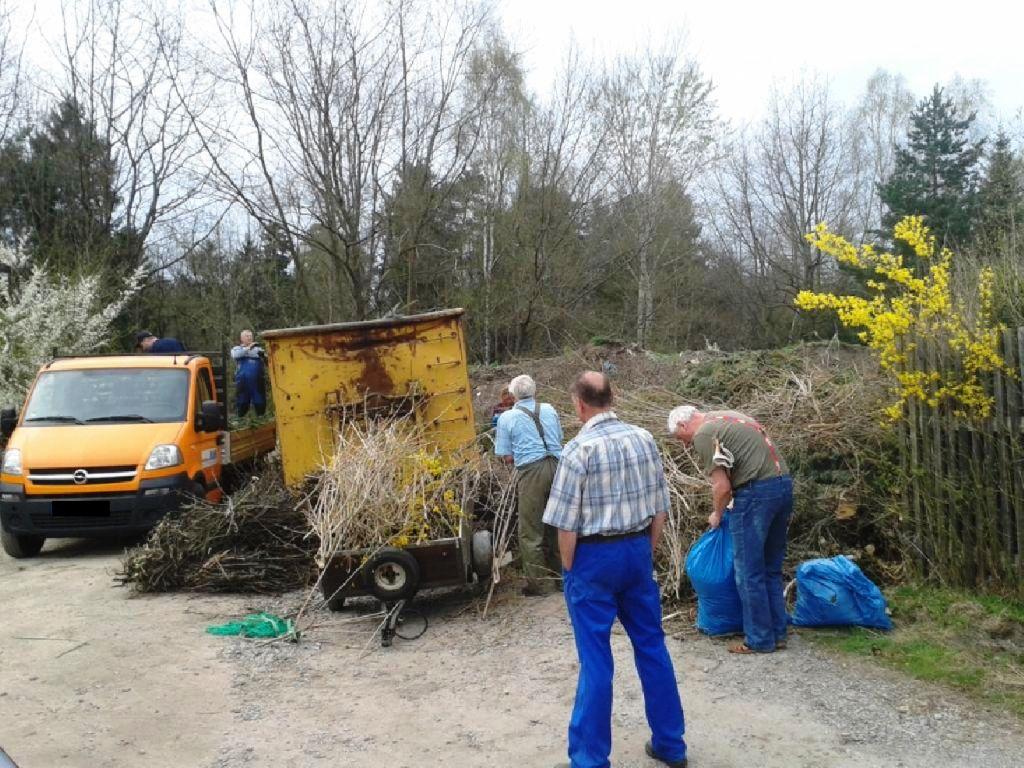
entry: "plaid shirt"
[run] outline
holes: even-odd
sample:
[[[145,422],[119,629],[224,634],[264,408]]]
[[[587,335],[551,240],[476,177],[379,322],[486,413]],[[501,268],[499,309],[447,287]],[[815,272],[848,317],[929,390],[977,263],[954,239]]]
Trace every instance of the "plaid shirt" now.
[[[545,523],[566,531],[573,531],[581,536],[624,533],[644,529],[656,513],[669,511],[670,499],[660,456],[654,438],[646,430],[623,422],[612,412],[605,412],[595,416],[586,423],[578,435],[565,446],[553,483],[543,519]]]

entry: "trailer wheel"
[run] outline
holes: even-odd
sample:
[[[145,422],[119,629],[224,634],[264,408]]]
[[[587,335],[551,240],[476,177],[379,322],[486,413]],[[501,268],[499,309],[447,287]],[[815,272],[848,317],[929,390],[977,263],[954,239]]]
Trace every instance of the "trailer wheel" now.
[[[473,533],[471,544],[471,558],[473,569],[481,581],[489,579],[492,574],[494,557],[492,535],[489,530],[481,530]]]
[[[419,588],[420,572],[419,565],[413,556],[405,550],[394,548],[384,548],[375,554],[363,567],[364,587],[374,596],[386,604],[411,599]]]
[[[5,552],[11,557],[20,559],[33,557],[39,554],[45,541],[45,537],[40,536],[16,534],[5,531],[0,531],[0,544]]]

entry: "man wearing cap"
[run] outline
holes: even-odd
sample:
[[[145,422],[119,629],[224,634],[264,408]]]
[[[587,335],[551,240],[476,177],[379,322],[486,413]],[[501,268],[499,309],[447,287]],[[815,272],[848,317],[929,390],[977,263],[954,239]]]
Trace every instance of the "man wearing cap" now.
[[[136,349],[144,352],[153,353],[170,353],[185,352],[186,350],[183,344],[178,340],[171,338],[159,338],[148,331],[140,331],[136,333]]]
[[[552,405],[535,401],[536,384],[529,375],[521,375],[512,379],[508,388],[516,403],[497,418],[495,440],[495,453],[516,466],[518,477],[516,484],[520,559],[526,582],[523,593],[528,596],[539,596],[557,590],[560,568],[555,531],[543,523],[542,517],[562,448],[563,433],[557,413]]]
[[[712,511],[707,522],[716,529],[727,512],[729,533],[733,544],[736,581],[742,605],[745,642],[728,647],[733,654],[766,653],[786,648],[787,623],[782,580],[782,567],[786,551],[787,530],[793,507],[793,485],[786,463],[762,426],[750,417],[736,411],[711,411],[705,413],[685,404],[672,410],[667,419],[668,431],[684,443],[693,446],[702,469],[710,478],[712,486]]]
[[[583,425],[578,435],[565,446],[544,515],[544,521],[557,528],[566,603],[574,633],[579,661],[579,680],[568,732],[568,750],[572,768],[608,768],[611,749],[613,662],[610,640],[611,627],[617,617],[630,639],[643,692],[646,716],[653,737],[645,746],[646,755],[673,768],[687,766],[684,717],[672,660],[666,647],[659,589],[653,577],[653,556],[670,508],[669,492],[658,448],[650,432],[621,421],[612,410],[613,394],[607,375],[592,371],[583,373],[573,386],[572,397],[576,414]]]

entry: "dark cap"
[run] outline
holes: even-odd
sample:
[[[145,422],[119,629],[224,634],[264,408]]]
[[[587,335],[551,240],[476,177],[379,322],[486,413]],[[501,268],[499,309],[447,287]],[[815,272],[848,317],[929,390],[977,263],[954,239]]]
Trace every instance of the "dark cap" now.
[[[135,347],[139,348],[144,340],[154,336],[151,332],[144,330],[136,332],[135,337],[136,342]]]

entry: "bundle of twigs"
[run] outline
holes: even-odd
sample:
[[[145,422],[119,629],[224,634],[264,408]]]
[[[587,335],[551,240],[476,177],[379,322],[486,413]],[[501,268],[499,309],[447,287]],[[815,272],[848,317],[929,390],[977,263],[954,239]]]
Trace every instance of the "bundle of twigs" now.
[[[491,581],[483,612],[486,616],[495,588],[501,583],[503,576],[502,570],[513,548],[513,535],[517,527],[517,517],[516,476],[515,472],[492,455],[485,455],[480,483],[477,494],[478,518],[481,524],[485,524],[492,533],[492,558]]]
[[[332,458],[320,472],[306,508],[307,524],[320,541],[316,562],[322,567],[341,551],[377,548],[390,545],[400,547],[429,540],[457,536],[480,475],[479,466],[465,456],[451,457],[441,452],[409,416],[389,419],[353,420],[343,426]]]
[[[314,575],[313,558],[318,542],[310,533],[303,514],[276,474],[268,472],[261,477],[254,478],[222,503],[195,501],[160,522],[142,545],[131,549],[125,554],[116,580],[141,592],[180,591],[273,593],[306,587]]]

